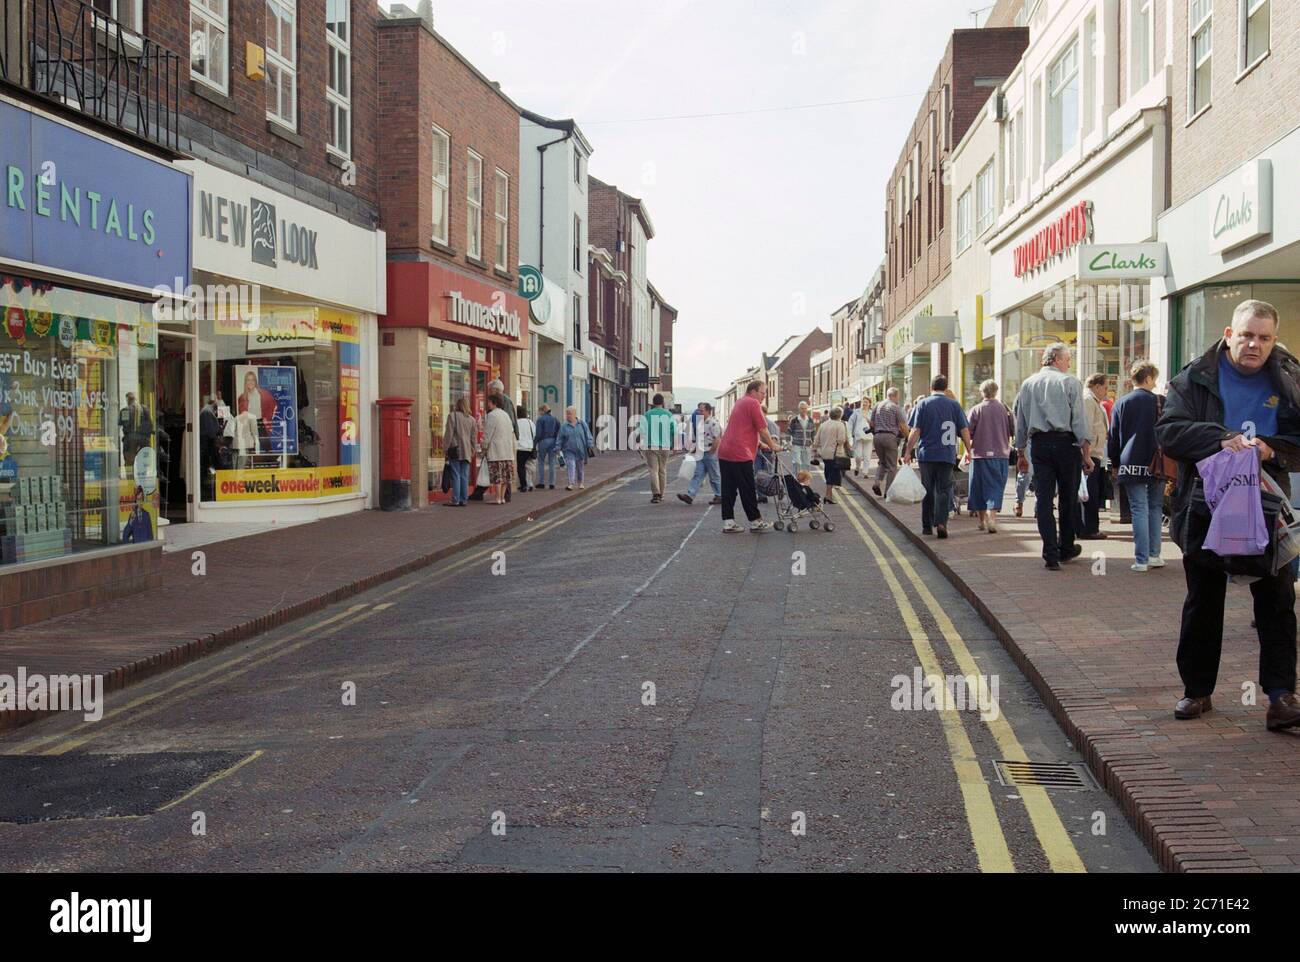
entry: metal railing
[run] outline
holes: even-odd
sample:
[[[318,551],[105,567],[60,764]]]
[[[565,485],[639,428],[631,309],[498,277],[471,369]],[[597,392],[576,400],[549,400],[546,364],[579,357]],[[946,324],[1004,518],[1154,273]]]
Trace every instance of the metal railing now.
[[[73,110],[115,130],[173,151],[178,151],[181,56],[100,13],[88,3],[69,0],[0,0],[0,80]]]

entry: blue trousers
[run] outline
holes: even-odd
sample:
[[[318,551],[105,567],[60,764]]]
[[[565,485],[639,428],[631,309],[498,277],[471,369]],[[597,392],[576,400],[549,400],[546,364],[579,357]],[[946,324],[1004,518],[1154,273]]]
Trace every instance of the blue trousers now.
[[[452,460],[449,462],[451,469],[452,477],[451,500],[453,504],[459,504],[466,503],[468,498],[469,461],[465,460]]]
[[[544,485],[554,486],[556,482],[557,466],[556,462],[558,451],[555,438],[541,440],[537,444],[537,462],[535,483],[538,488]]]
[[[1121,479],[1126,491],[1131,511],[1136,563],[1147,564],[1150,558],[1160,556],[1161,546],[1164,482],[1154,478],[1138,477],[1126,477]]]
[[[695,472],[688,486],[687,495],[693,499],[701,487],[706,476],[713,491],[716,496],[721,496],[721,485],[719,461],[716,454],[705,454],[697,462]]]

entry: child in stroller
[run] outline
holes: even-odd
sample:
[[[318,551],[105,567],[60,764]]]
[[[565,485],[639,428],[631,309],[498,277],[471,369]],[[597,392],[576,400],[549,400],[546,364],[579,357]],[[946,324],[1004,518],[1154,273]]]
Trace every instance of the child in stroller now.
[[[811,473],[801,469],[796,476],[786,472],[781,479],[783,490],[777,493],[777,520],[774,524],[774,529],[795,532],[801,519],[807,518],[809,527],[814,530],[821,529],[829,533],[834,530],[834,525],[824,510],[822,497],[811,488]]]

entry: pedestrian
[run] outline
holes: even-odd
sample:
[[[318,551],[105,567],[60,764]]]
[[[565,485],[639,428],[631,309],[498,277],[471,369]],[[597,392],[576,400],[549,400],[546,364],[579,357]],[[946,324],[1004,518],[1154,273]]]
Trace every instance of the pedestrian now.
[[[970,449],[971,439],[967,418],[959,403],[945,393],[948,386],[947,376],[940,374],[931,380],[931,393],[913,406],[908,422],[910,428],[904,455],[904,463],[910,464],[914,455],[920,466],[921,479],[926,491],[922,504],[922,535],[936,534],[941,540],[948,537],[947,523],[952,505],[953,474],[957,463],[959,437]]]
[[[561,427],[559,437],[559,448],[565,464],[567,479],[566,490],[585,489],[585,465],[594,446],[594,441],[589,427],[577,418],[576,407],[570,406],[564,409],[565,422]]]
[[[790,451],[792,470],[796,475],[799,470],[808,470],[811,466],[811,448],[817,425],[813,418],[809,416],[809,404],[805,401],[801,401],[798,407],[798,414],[791,418],[787,430],[791,445]]]
[[[872,433],[869,404],[870,398],[864,398],[850,417],[847,426],[852,443],[853,472],[855,477],[869,474],[869,463],[872,445]]]
[[[667,468],[676,440],[676,424],[674,416],[665,409],[663,394],[654,394],[650,408],[642,417],[641,432],[645,459],[650,472],[651,504],[662,503],[667,483]]]
[[[496,499],[493,503],[500,505],[506,503],[506,496],[512,484],[517,448],[517,440],[513,433],[508,403],[500,395],[492,394],[486,398],[487,412],[484,419],[483,438],[481,443],[483,455],[488,464],[489,474],[490,495]]]
[[[1200,549],[1210,522],[1204,505],[1193,507],[1192,493],[1200,484],[1196,463],[1223,450],[1240,453],[1254,448],[1263,471],[1290,497],[1289,471],[1300,467],[1300,361],[1277,343],[1279,316],[1273,305],[1256,299],[1239,303],[1221,340],[1173,378],[1155,434],[1164,454],[1180,463],[1170,532],[1182,550],[1187,593],[1183,608],[1177,662],[1185,692],[1175,709],[1175,718],[1192,719],[1210,711],[1221,657],[1227,573]],[[1259,681],[1270,702],[1265,724],[1270,731],[1300,727],[1300,701],[1296,695],[1297,624],[1293,567],[1289,566],[1250,583],[1260,648]]]
[[[776,443],[769,431],[763,411],[763,403],[766,398],[766,383],[755,379],[747,385],[745,396],[736,402],[718,447],[719,463],[722,488],[722,513],[724,533],[734,533],[743,530],[734,520],[735,503],[738,496],[748,520],[750,532],[762,531],[770,527],[762,518],[758,507],[754,476],[754,462],[760,442],[770,451],[774,451]]]
[[[871,413],[874,446],[878,462],[875,482],[872,486],[873,493],[879,497],[885,496],[898,471],[899,442],[906,437],[906,420],[898,402],[900,394],[898,387],[890,387],[886,393],[886,399],[875,406]]]
[[[451,471],[451,499],[444,503],[448,506],[456,507],[465,506],[468,500],[468,486],[470,467],[470,459],[473,453],[477,427],[470,411],[468,398],[462,395],[456,401],[447,418],[443,431],[442,439],[444,456]]]
[[[1065,343],[1057,342],[1044,349],[1040,370],[1023,381],[1015,406],[1018,470],[1028,471],[1027,448],[1032,444],[1037,524],[1043,544],[1042,554],[1047,570],[1060,570],[1060,564],[1077,558],[1082,552],[1082,546],[1075,543],[1078,493],[1081,472],[1090,473],[1093,469],[1082,383],[1068,373],[1071,362],[1071,350]],[[1059,530],[1054,514],[1059,496]]]
[[[971,469],[969,504],[979,514],[979,529],[997,533],[997,514],[1001,510],[1008,477],[1011,442],[1014,432],[1014,419],[1010,411],[997,397],[999,386],[994,380],[987,380],[979,386],[983,400],[972,408],[968,416],[971,439],[970,451]]]
[[[1116,476],[1118,487],[1126,492],[1131,511],[1135,558],[1131,569],[1138,572],[1165,566],[1161,553],[1164,479],[1154,474],[1151,469],[1157,446],[1155,430],[1163,400],[1153,393],[1159,370],[1148,361],[1137,361],[1129,372],[1135,389],[1120,398],[1113,408],[1108,441],[1108,459]]]
[[[1032,462],[1032,456],[1028,451],[1022,460],[1013,447],[1009,460],[1017,465],[1016,478],[1016,494],[1015,517],[1023,517],[1023,507],[1028,491],[1032,484],[1033,479]]]
[[[1100,531],[1100,515],[1104,494],[1104,481],[1107,472],[1108,422],[1107,414],[1102,402],[1108,395],[1108,376],[1102,373],[1094,373],[1085,381],[1084,404],[1093,469],[1086,481],[1088,501],[1079,503],[1079,539],[1084,540],[1102,540],[1108,537],[1106,533]]]
[[[503,410],[508,416],[512,426],[512,431],[516,440],[518,439],[518,431],[514,406],[506,398],[504,384],[500,379],[494,378],[486,384],[484,401],[495,396],[497,407]],[[487,487],[477,486],[469,501],[483,501],[487,492]],[[505,493],[505,501],[511,501],[511,486],[507,486]],[[483,423],[486,424],[486,410]],[[514,454],[510,460],[514,462]]]
[[[554,417],[549,406],[543,403],[539,409],[540,414],[535,423],[536,470],[535,485],[539,489],[544,487],[554,490],[556,477],[556,462],[559,451],[558,440],[561,426],[559,420]]]
[[[714,416],[713,406],[706,402],[701,402],[701,416],[697,423],[695,436],[696,450],[696,469],[685,494],[678,493],[677,497],[688,505],[692,503],[706,476],[714,493],[710,505],[720,505],[722,488],[717,447],[722,435],[722,428]]]
[[[842,465],[851,461],[851,445],[848,427],[843,418],[843,408],[836,406],[831,409],[829,419],[824,421],[818,430],[813,446],[813,450],[822,462],[826,488],[825,503],[834,504],[834,493],[842,484]]]
[[[516,409],[516,426],[518,434],[516,459],[520,492],[527,492],[531,490],[528,480],[528,464],[535,456],[535,424],[528,416],[524,405],[519,405]]]

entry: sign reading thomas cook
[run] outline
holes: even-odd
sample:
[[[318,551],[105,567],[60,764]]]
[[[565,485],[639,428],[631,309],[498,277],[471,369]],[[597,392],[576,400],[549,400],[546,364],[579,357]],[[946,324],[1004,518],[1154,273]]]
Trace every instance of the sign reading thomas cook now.
[[[216,492],[218,501],[277,501],[320,498],[360,492],[360,469],[358,464],[332,467],[217,471]]]
[[[1163,277],[1167,272],[1167,246],[1162,243],[1146,243],[1142,244],[1086,245],[1080,246],[1078,275],[1079,279],[1125,279]]]

